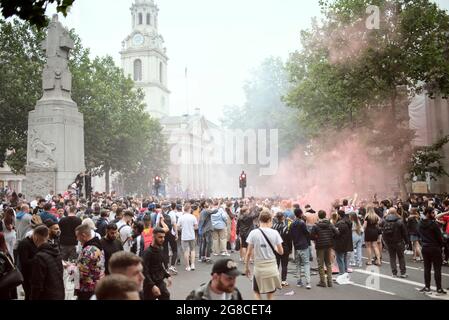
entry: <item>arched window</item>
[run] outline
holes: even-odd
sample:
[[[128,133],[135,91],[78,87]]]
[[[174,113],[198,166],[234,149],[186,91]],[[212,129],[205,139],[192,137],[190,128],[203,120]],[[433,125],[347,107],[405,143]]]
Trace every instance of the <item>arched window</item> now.
[[[143,23],[143,18],[142,13],[139,13],[138,16],[139,25],[142,25]]]
[[[164,63],[160,62],[160,67],[159,69],[160,73],[159,75],[160,77],[159,76],[160,80],[159,78],[161,85],[163,82],[163,64]]]
[[[134,62],[134,81],[141,81],[142,79],[142,63],[140,59],[136,59]]]
[[[146,20],[147,25],[151,25],[151,17],[150,13],[147,13]]]

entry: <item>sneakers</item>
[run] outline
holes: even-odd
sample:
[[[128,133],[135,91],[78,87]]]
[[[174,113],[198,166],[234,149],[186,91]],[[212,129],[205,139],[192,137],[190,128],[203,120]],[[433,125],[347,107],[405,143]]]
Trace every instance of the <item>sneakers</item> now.
[[[425,293],[430,293],[431,292],[430,288],[426,287],[425,287],[421,289],[420,292]]]
[[[326,284],[322,282],[320,282],[316,285],[319,287],[323,287],[326,288]]]
[[[222,251],[221,256],[229,256],[231,255],[227,252],[223,252]]]
[[[218,254],[217,253],[213,253],[214,256],[218,256]]]
[[[190,268],[192,271],[195,270],[195,266],[193,263]]]
[[[303,287],[303,284],[301,280],[298,280],[297,283],[298,288],[299,287]]]
[[[336,280],[336,282],[340,285],[350,284],[348,283],[350,282],[348,273],[344,273],[344,274],[338,276]]]
[[[169,271],[175,274],[179,273],[178,272],[177,270],[174,266],[170,266],[168,270]]]
[[[439,294],[443,294],[444,295],[448,293],[441,288],[439,289],[437,289],[437,293]]]
[[[408,275],[406,274],[402,274],[401,273],[400,278],[404,278],[402,279],[408,278]]]
[[[306,287],[306,289],[310,290],[311,289],[311,285],[309,284],[307,284]]]
[[[281,284],[283,287],[289,286],[289,283],[285,281],[282,281]]]
[[[185,270],[189,272],[190,270],[191,272],[191,268],[190,267],[186,267]]]

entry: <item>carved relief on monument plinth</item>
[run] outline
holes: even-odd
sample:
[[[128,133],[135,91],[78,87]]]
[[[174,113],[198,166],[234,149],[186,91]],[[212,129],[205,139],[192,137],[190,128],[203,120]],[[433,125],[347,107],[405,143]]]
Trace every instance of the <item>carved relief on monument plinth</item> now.
[[[41,168],[55,168],[56,166],[54,152],[56,149],[56,145],[53,143],[46,143],[42,140],[34,129],[30,133],[30,157],[28,163],[29,166]]]

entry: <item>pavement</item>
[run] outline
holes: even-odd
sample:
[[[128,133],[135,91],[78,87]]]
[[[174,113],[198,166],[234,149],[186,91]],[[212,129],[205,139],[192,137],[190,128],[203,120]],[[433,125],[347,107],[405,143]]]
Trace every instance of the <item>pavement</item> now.
[[[393,277],[391,272],[388,253],[384,251],[383,256],[384,261],[381,267],[364,265],[364,268],[354,268],[350,276],[350,284],[339,285],[335,282],[333,288],[322,288],[316,286],[319,281],[318,275],[312,275],[311,281],[312,289],[301,288],[296,286],[296,266],[294,262],[289,262],[287,281],[290,285],[278,291],[275,295],[277,300],[431,300],[435,299],[442,300],[449,300],[449,295],[439,295],[434,292],[436,288],[432,287],[433,292],[429,294],[420,293],[419,290],[424,287],[424,268],[422,262],[414,262],[411,255],[406,255],[407,273],[409,277],[405,279]],[[179,274],[173,277],[173,284],[170,289],[172,300],[184,300],[191,291],[202,284],[209,281],[212,265],[199,262],[195,262],[196,270],[188,272],[184,270],[184,265],[177,266]],[[237,281],[237,286],[241,292],[244,300],[253,300],[252,284],[251,280],[244,276],[240,276]],[[444,290],[449,287],[449,267],[442,266],[442,281]],[[239,261],[238,253],[230,255],[235,261]],[[239,267],[243,272],[244,266],[240,262]],[[311,268],[316,268],[315,259]],[[434,286],[433,271],[431,285]],[[363,262],[367,261],[365,254]],[[215,260],[223,257],[214,257]],[[335,279],[338,274],[334,274]]]

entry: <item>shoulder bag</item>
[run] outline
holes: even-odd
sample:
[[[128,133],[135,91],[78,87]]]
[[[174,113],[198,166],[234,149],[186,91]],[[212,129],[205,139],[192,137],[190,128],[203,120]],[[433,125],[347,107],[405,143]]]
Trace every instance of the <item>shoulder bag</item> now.
[[[24,279],[23,280],[23,276],[21,273],[14,265],[7,255],[5,253],[5,257],[13,269],[7,273],[4,274],[0,279],[0,291],[8,290],[14,288],[15,288],[23,283]]]

